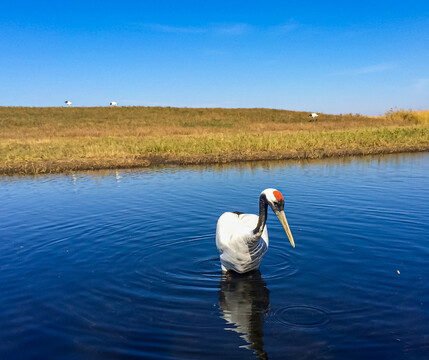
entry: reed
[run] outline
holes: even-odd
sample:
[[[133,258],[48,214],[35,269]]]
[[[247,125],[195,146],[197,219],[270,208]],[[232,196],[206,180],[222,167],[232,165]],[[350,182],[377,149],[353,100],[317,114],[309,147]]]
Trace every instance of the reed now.
[[[145,166],[156,164],[190,164],[227,162],[244,160],[267,159],[316,158],[335,156],[429,150],[429,127],[400,116],[367,117],[358,115],[335,115],[321,114],[316,121],[309,121],[308,113],[265,109],[201,109],[137,107],[97,108],[8,108],[2,107],[0,111],[0,173],[15,174],[31,174],[78,170]]]
[[[400,109],[393,109],[393,108],[385,112],[385,117],[390,121],[399,121],[408,122],[413,124],[428,125],[429,123],[429,110],[419,110],[417,111],[409,109],[410,110]]]

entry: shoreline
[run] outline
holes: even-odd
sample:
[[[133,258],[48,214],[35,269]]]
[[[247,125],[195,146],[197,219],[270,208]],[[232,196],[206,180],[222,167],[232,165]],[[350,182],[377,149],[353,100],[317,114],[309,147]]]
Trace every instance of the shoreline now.
[[[86,171],[147,168],[174,165],[183,166],[204,165],[229,164],[245,162],[295,160],[309,160],[335,158],[345,158],[349,157],[408,153],[429,152],[429,143],[425,146],[413,147],[404,147],[395,149],[389,148],[385,148],[358,150],[348,150],[346,149],[328,153],[320,152],[307,153],[304,151],[297,153],[279,153],[275,152],[271,153],[249,154],[244,155],[240,154],[232,154],[205,156],[175,156],[157,155],[143,156],[139,158],[125,158],[104,160],[104,163],[100,163],[96,160],[89,159],[82,161],[54,160],[42,161],[31,161],[19,164],[13,163],[4,165],[0,167],[0,176],[18,176],[39,175],[68,173],[80,171]]]
[[[0,175],[32,175],[90,170],[140,168],[174,165],[218,164],[251,161],[271,160],[316,159],[353,156],[429,151],[429,126],[426,118],[429,112],[397,114],[393,113],[387,116],[371,117],[355,114],[334,115],[321,113],[316,119],[309,119],[307,112],[267,109],[175,108],[141,107],[89,108],[22,108],[0,107]]]

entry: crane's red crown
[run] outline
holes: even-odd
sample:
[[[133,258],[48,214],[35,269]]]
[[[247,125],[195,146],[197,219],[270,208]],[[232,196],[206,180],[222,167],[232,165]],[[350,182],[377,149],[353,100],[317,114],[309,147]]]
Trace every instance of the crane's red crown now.
[[[276,190],[276,191],[273,192],[274,195],[277,200],[277,201],[284,200],[283,196],[280,192]]]

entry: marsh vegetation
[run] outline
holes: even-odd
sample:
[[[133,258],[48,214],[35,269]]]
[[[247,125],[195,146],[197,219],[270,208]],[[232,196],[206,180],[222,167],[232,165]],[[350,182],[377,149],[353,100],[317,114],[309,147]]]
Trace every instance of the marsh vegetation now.
[[[385,116],[371,117],[354,114],[337,115],[319,114],[317,120],[310,119],[307,112],[267,109],[213,109],[154,107],[135,107],[47,108],[0,107],[0,172],[11,174],[17,173],[30,174],[90,169],[140,167],[158,164],[182,164],[219,163],[244,160],[306,158],[320,158],[324,157],[429,150],[428,111],[418,112],[400,110],[387,112]]]

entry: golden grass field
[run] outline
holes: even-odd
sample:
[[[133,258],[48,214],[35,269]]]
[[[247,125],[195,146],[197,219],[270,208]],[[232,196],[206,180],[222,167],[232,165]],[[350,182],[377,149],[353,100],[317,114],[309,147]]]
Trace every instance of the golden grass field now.
[[[212,109],[153,107],[114,107],[58,108],[0,107],[0,174],[34,174],[94,169],[138,167],[162,164],[184,164],[217,163],[261,159],[297,159],[429,150],[429,111],[389,110],[384,116],[372,117],[351,114],[341,115],[320,114],[316,121],[309,118],[307,112],[266,109]]]

